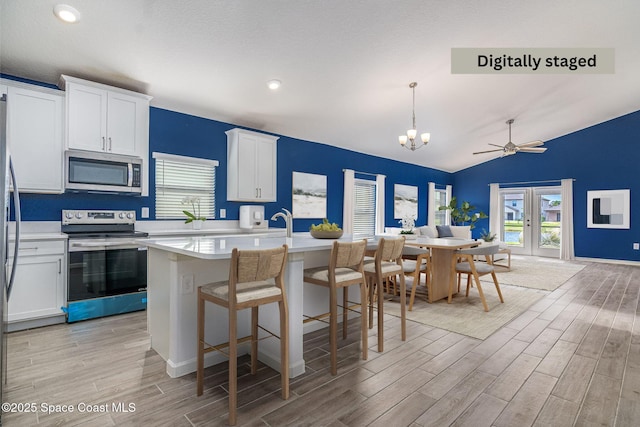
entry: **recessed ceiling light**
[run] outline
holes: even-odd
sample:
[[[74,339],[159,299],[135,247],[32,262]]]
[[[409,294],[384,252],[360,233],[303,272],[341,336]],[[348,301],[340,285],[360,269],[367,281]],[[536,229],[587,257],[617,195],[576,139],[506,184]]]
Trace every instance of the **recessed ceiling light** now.
[[[81,16],[79,11],[71,6],[64,4],[58,4],[53,8],[54,15],[64,22],[69,23],[75,23],[79,21]]]
[[[274,79],[267,82],[269,89],[274,90],[278,89],[281,85],[281,81],[276,79]]]

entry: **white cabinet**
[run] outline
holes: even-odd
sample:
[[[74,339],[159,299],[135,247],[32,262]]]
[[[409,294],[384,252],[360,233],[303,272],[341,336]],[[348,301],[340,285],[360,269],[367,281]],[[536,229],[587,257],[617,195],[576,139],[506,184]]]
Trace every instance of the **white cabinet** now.
[[[227,201],[246,201],[269,202],[276,201],[277,165],[277,137],[237,128],[226,131],[227,137]]]
[[[8,304],[8,319],[9,323],[32,321],[55,316],[59,317],[60,321],[64,321],[64,313],[61,307],[65,306],[66,270],[65,240],[32,240],[21,242],[16,269],[15,278]],[[14,261],[12,252],[9,265]],[[10,329],[20,329],[15,327]]]
[[[15,169],[19,190],[25,192],[50,193],[63,193],[63,92],[31,85],[22,84],[17,82],[6,82],[7,104],[7,136]]]
[[[149,96],[106,86],[62,75],[67,95],[67,148],[107,152],[118,154],[141,156],[148,147]]]

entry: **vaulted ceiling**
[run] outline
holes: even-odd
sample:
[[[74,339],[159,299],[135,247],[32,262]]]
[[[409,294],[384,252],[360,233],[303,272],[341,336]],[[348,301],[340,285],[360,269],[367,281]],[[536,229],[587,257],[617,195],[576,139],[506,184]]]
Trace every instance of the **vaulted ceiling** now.
[[[545,141],[640,109],[640,3],[636,0],[588,0],[517,2],[513,1],[359,0],[2,0],[0,7],[0,72],[56,85],[61,73],[148,93],[154,106],[447,171],[455,171],[497,157],[499,153],[473,156],[471,152],[489,149],[488,143],[504,145],[508,140],[507,119],[514,118],[512,141],[516,144],[538,139]],[[484,75],[451,73],[451,49],[457,47],[499,48],[574,47],[615,48],[615,74]],[[411,127],[411,82],[416,80],[416,116],[418,132],[431,132],[430,145],[414,153],[400,148],[397,137]],[[81,21],[66,25],[53,16],[53,6],[63,1],[81,11]],[[272,78],[283,81],[280,90],[270,91],[265,83]]]

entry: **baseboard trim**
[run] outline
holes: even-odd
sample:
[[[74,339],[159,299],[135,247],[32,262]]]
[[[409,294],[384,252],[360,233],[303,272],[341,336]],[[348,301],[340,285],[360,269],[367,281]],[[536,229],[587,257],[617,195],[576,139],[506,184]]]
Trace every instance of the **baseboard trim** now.
[[[576,257],[575,260],[580,261],[600,263],[605,263],[618,264],[625,265],[640,266],[640,261],[622,260],[612,259],[594,258],[580,257]]]

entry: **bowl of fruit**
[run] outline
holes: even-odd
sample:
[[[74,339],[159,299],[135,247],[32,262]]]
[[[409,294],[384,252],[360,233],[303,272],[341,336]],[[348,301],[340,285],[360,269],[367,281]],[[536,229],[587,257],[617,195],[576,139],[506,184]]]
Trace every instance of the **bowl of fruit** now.
[[[319,239],[336,239],[340,238],[343,234],[343,230],[335,223],[329,223],[328,219],[324,218],[322,223],[310,226],[310,233],[314,238]]]

